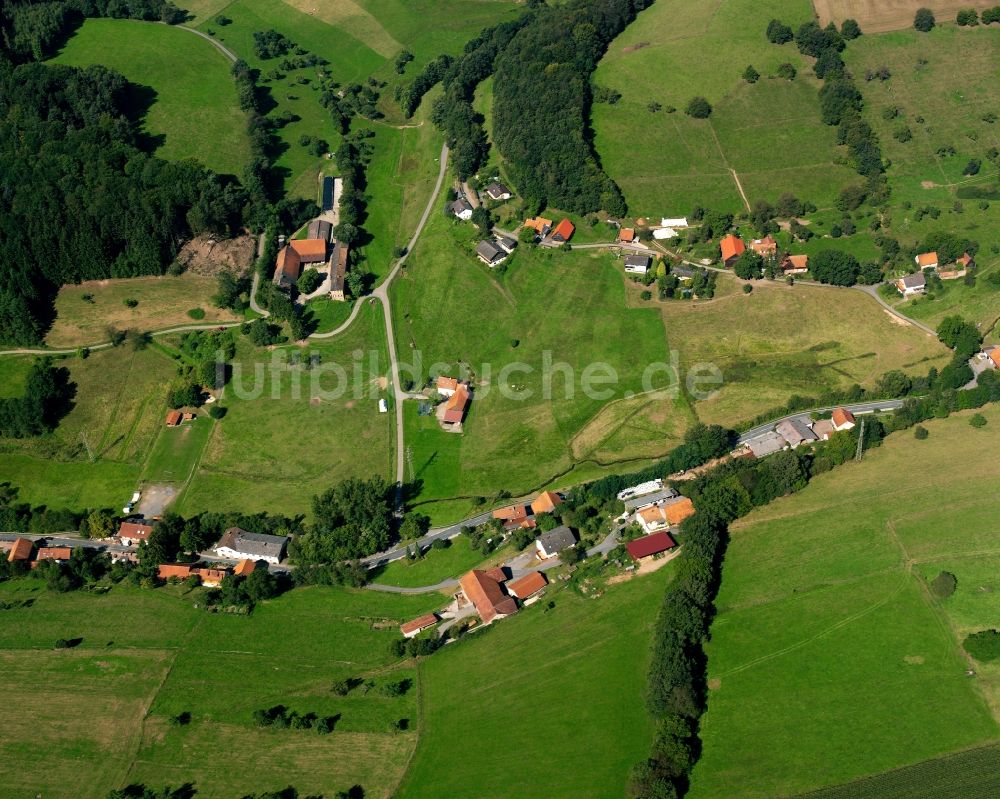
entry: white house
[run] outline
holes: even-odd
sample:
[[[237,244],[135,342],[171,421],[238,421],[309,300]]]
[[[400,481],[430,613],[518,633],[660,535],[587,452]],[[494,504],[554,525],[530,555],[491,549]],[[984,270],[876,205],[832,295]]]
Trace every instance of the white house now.
[[[839,407],[833,411],[831,419],[835,431],[843,431],[853,429],[856,424],[854,415],[845,408]]]
[[[503,201],[511,199],[513,195],[510,189],[505,185],[498,181],[493,181],[485,188],[485,193],[492,201]]]
[[[648,534],[669,528],[669,524],[663,506],[653,505],[637,512],[635,516],[637,522],[647,535]]]
[[[922,271],[915,274],[900,277],[895,283],[897,290],[905,297],[909,297],[925,293],[926,289],[926,277]]]
[[[220,557],[236,560],[261,560],[276,565],[283,559],[287,537],[249,532],[237,527],[227,529],[216,546],[215,551]]]
[[[538,557],[543,560],[552,558],[557,556],[559,552],[576,544],[576,538],[573,532],[566,526],[559,526],[541,535],[536,541],[536,546]]]
[[[644,275],[648,272],[652,262],[651,256],[634,254],[625,255],[624,262],[624,268],[627,273]]]
[[[448,398],[454,395],[458,387],[459,381],[455,378],[444,376],[438,376],[436,383],[436,388],[437,392],[441,397]]]
[[[932,268],[936,269],[939,265],[939,260],[937,252],[928,252],[916,255],[914,261],[920,269]]]
[[[473,206],[464,198],[460,198],[451,203],[451,211],[459,220],[468,221],[472,218],[473,212]]]

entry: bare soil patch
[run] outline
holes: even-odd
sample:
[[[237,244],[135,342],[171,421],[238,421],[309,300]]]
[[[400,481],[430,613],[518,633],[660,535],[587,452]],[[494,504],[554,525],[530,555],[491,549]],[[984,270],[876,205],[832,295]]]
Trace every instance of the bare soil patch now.
[[[833,22],[838,26],[846,19],[851,18],[856,20],[865,34],[905,29],[912,27],[915,14],[919,8],[926,7],[932,10],[939,21],[953,21],[958,10],[966,8],[984,9],[996,5],[995,0],[813,0],[813,4],[821,26]]]
[[[650,42],[638,42],[638,43],[624,47],[622,51],[627,53],[636,51],[649,46]]]
[[[253,238],[247,234],[232,239],[220,240],[210,236],[200,236],[186,243],[178,254],[177,263],[183,266],[185,271],[192,274],[213,276],[222,271],[227,271],[240,274],[249,269],[253,262],[255,247]]]

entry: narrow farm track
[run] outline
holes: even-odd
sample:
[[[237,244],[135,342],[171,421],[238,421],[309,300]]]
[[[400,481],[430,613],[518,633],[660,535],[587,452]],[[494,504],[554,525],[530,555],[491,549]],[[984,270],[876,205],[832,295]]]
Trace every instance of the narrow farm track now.
[[[238,56],[216,39],[199,30],[182,25],[175,25],[179,29],[187,31],[208,41],[230,61],[234,63],[238,60]]]

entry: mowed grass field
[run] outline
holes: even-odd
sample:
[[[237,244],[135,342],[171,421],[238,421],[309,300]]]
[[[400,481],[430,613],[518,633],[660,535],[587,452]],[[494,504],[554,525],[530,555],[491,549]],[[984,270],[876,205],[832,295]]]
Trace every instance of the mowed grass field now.
[[[47,345],[54,348],[78,347],[108,341],[107,328],[111,326],[121,330],[153,331],[181,325],[222,323],[242,320],[230,310],[215,307],[210,299],[216,290],[216,278],[192,274],[185,274],[178,277],[170,276],[88,281],[78,284],[67,284],[60,289],[55,302],[56,319],[45,340]],[[194,309],[201,309],[206,314],[202,320],[194,320],[187,312]],[[135,308],[129,308],[125,302],[131,299],[139,301]]]
[[[392,446],[392,414],[378,413],[377,398],[388,395],[381,388],[388,366],[381,309],[366,305],[347,332],[327,342],[319,340],[304,348],[292,345],[272,350],[257,350],[240,343],[231,384],[226,387],[224,401],[228,412],[211,437],[189,487],[175,509],[188,515],[207,510],[267,511],[292,515],[308,513],[312,496],[349,477],[392,476],[394,450]],[[319,356],[319,364],[308,370],[305,366],[311,355]],[[292,356],[301,359],[295,364],[288,362]]]
[[[238,106],[235,85],[230,75],[230,62],[212,44],[189,32],[168,26],[131,20],[88,19],[52,61],[73,66],[102,65],[120,72],[131,82],[152,89],[155,94],[144,118],[144,131],[162,142],[156,149],[156,155],[172,160],[193,158],[219,173],[240,175],[249,155],[249,146],[245,134],[245,116]]]
[[[592,424],[607,402],[643,391],[643,374],[649,364],[669,362],[660,314],[654,309],[633,309],[626,307],[623,276],[609,254],[583,251],[568,253],[520,248],[503,276],[481,265],[468,248],[468,231],[435,212],[413,256],[391,288],[398,348],[402,358],[420,362],[416,370],[425,380],[432,370],[441,375],[456,371],[460,362],[471,368],[476,389],[461,435],[440,431],[432,417],[418,418],[415,407],[406,407],[407,445],[413,448],[413,479],[424,481],[420,499],[491,495],[504,488],[519,496],[570,470],[578,459],[570,442]],[[690,414],[664,414],[646,420],[641,439],[628,442],[638,458],[666,451],[681,437]],[[580,453],[583,460],[630,420],[612,420]],[[586,376],[609,375],[611,382],[594,383],[590,396],[583,386]],[[649,387],[660,388],[667,384],[661,373],[650,373]],[[617,457],[629,457],[628,446]]]
[[[294,785],[302,794],[326,794],[361,784],[367,797],[390,797],[416,744],[417,689],[395,698],[383,695],[378,687],[389,681],[417,678],[416,671],[392,660],[388,643],[398,635],[396,624],[437,607],[439,596],[410,597],[322,588],[300,589],[260,605],[249,618],[200,611],[201,589],[186,595],[180,586],[151,590],[118,586],[105,593],[51,594],[40,581],[24,580],[0,585],[3,600],[34,600],[30,606],[4,611],[5,624],[0,629],[0,661],[9,680],[8,695],[19,711],[0,717],[0,794],[13,797],[43,796],[100,799],[112,789],[137,781],[153,786],[192,783],[200,796],[235,796]],[[252,711],[282,703],[297,712],[339,717],[332,734],[321,736],[310,730],[259,729],[252,723]],[[329,691],[333,681],[349,677],[371,680],[373,689],[358,688],[343,698]],[[74,650],[53,650],[58,637],[83,639]],[[191,714],[190,725],[173,726],[168,719],[184,711]],[[411,719],[410,732],[392,729],[399,718]],[[218,765],[223,751],[228,765]]]
[[[721,370],[723,382],[714,395],[693,405],[700,421],[732,426],[749,421],[761,413],[783,405],[792,394],[812,396],[825,389],[846,388],[853,384],[871,385],[881,374],[897,368],[917,375],[947,362],[947,350],[928,334],[895,320],[862,292],[839,289],[758,282],[750,296],[725,288],[715,300],[703,303],[665,303],[662,312],[669,342],[680,351],[682,366],[687,369],[698,363],[714,364]],[[720,287],[738,282],[732,275],[720,276]]]
[[[149,453],[164,422],[167,388],[175,372],[173,363],[153,348],[135,352],[126,347],[95,351],[87,359],[71,358],[56,363],[69,369],[77,389],[73,408],[51,435],[29,440],[4,440],[0,445],[0,482],[9,481],[20,490],[20,500],[54,508],[119,507],[135,489]],[[9,374],[15,386],[31,366],[32,358],[7,356],[0,360],[5,385]]]
[[[421,714],[420,737],[413,760],[396,795],[401,799],[427,799],[450,795],[534,799],[538,797],[621,797],[632,765],[646,754],[653,731],[642,701],[652,626],[671,569],[667,568],[643,578],[608,588],[598,599],[584,598],[571,590],[550,588],[543,601],[486,630],[419,662]],[[556,606],[545,613],[544,607],[551,598]]]
[[[836,164],[835,131],[821,123],[817,93],[819,84],[812,76],[810,63],[790,44],[781,47],[770,44],[764,35],[769,20],[777,17],[794,26],[813,18],[809,0],[783,0],[765,5],[746,0],[715,0],[705,3],[683,0],[679,3],[652,3],[611,45],[595,73],[594,83],[620,91],[622,98],[616,105],[596,104],[593,110],[595,146],[608,173],[621,185],[633,216],[678,216],[688,214],[694,205],[734,212],[746,210],[732,172],[736,172],[751,203],[760,198],[773,201],[788,190],[823,207],[831,205],[841,187],[853,181],[851,171]],[[690,98],[698,95],[706,97],[715,108],[709,120],[695,120],[682,113]],[[782,62],[792,63],[800,73],[792,82],[771,77]],[[749,63],[763,76],[757,84],[748,85],[741,76]],[[646,106],[658,101],[664,109],[652,114]]]
[[[819,477],[802,493],[773,503],[733,525],[709,648],[709,710],[702,720],[703,755],[693,774],[692,799],[731,796],[735,785],[745,797],[787,796],[876,774],[996,740],[1000,734],[995,715],[993,675],[965,676],[969,663],[958,645],[963,627],[947,608],[967,604],[979,583],[968,575],[966,590],[941,604],[927,590],[924,576],[955,563],[975,564],[983,557],[997,555],[998,511],[994,451],[1000,440],[1000,409],[991,406],[983,411],[990,423],[980,431],[969,426],[969,412],[927,423],[930,437],[920,442],[908,431],[891,437],[859,464],[852,463]],[[980,602],[977,626],[994,625],[996,599]]]

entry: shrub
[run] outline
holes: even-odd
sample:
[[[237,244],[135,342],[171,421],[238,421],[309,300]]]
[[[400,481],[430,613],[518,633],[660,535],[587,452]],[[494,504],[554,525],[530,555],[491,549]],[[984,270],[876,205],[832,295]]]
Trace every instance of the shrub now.
[[[713,110],[711,105],[706,98],[700,96],[696,96],[689,101],[685,109],[685,113],[694,118],[701,119],[709,118]]]
[[[796,77],[797,72],[795,66],[788,62],[780,64],[776,73],[778,77],[791,81]]]
[[[930,584],[930,590],[938,599],[945,599],[951,596],[955,592],[957,585],[957,580],[954,574],[946,571],[941,571]]]
[[[174,716],[170,717],[169,722],[172,726],[186,726],[190,723],[192,718],[191,713],[187,711],[184,711]]]
[[[744,71],[742,76],[745,81],[752,84],[757,82],[760,78],[760,74],[752,65],[748,65]]]
[[[139,303],[138,299],[132,298],[126,298],[123,302],[126,307],[130,308],[135,308]]]
[[[935,27],[936,21],[933,12],[927,8],[921,8],[916,11],[914,22],[914,28],[921,32],[929,32]]]
[[[793,40],[793,33],[792,28],[776,19],[772,19],[767,27],[766,34],[768,40],[772,43],[782,45]]]
[[[981,414],[977,413],[972,416],[969,420],[970,425],[976,428],[984,428],[987,424],[987,419]]]
[[[958,11],[956,17],[956,21],[959,26],[966,26],[970,27],[979,25],[979,17],[977,11],[974,9],[963,9]]]
[[[227,411],[226,407],[215,404],[210,406],[208,412],[210,417],[217,420],[222,419],[226,415]]]
[[[648,290],[642,291],[640,296],[642,300],[647,301],[652,299],[652,292]]]
[[[857,38],[862,35],[862,32],[859,25],[856,20],[849,18],[844,20],[841,27],[841,36],[846,40],[852,40]]]
[[[753,289],[752,285],[748,283],[743,286],[742,290],[744,294],[748,294],[752,293]]]
[[[993,629],[989,629],[967,635],[963,644],[966,651],[978,661],[987,662],[1000,658],[1000,631]]]
[[[200,320],[204,319],[205,315],[204,309],[200,308],[192,308],[187,311],[187,315],[194,320]]]
[[[917,425],[914,429],[914,437],[918,440],[924,440],[928,438],[929,434],[927,429],[921,425]]]
[[[973,158],[967,164],[963,171],[963,175],[972,176],[978,174],[981,168],[981,159]]]

